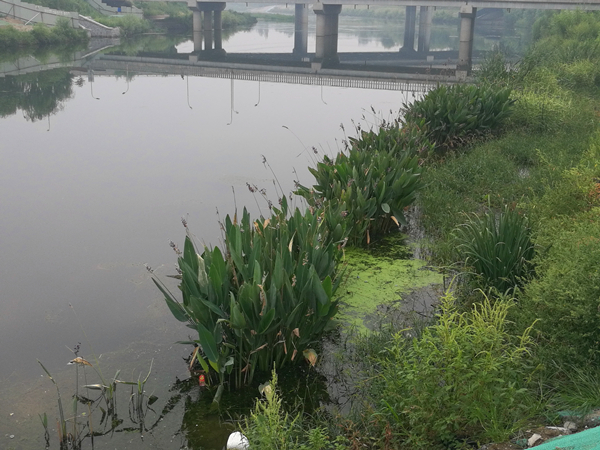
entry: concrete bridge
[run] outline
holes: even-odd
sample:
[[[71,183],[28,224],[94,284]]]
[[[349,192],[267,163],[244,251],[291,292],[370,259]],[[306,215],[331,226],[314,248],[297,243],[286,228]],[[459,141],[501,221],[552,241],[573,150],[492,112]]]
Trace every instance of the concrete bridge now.
[[[323,0],[313,0],[300,2],[295,0],[295,25],[294,54],[307,54],[308,20],[309,8],[316,14],[316,50],[312,61],[317,65],[335,65],[339,60],[337,49],[339,15],[343,6],[368,5],[395,6],[406,8],[403,46],[400,52],[428,52],[432,25],[432,17],[436,7],[455,7],[460,9],[460,39],[457,69],[458,76],[464,78],[470,73],[472,65],[473,37],[477,8],[483,8],[577,10],[600,10],[600,0]],[[221,12],[225,9],[226,3],[206,0],[187,0],[188,7],[193,11],[193,30],[194,52],[199,53],[223,55]],[[252,3],[263,3],[289,5],[287,0],[252,0]],[[244,0],[229,0],[234,3],[248,3]],[[418,33],[417,30],[417,8],[419,8],[418,19]],[[415,49],[415,37],[419,38]],[[158,0],[141,0],[145,1],[160,1]]]

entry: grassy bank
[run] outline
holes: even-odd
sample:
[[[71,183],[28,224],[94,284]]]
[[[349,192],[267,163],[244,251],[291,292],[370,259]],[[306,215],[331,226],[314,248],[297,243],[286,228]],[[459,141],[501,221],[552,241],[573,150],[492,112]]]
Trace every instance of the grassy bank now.
[[[57,22],[56,27],[50,28],[42,24],[36,24],[31,31],[20,31],[10,26],[0,27],[0,47],[6,52],[14,52],[18,50],[37,48],[46,48],[52,46],[73,46],[86,44],[89,38],[84,30],[76,30],[70,26],[69,20],[60,18]]]

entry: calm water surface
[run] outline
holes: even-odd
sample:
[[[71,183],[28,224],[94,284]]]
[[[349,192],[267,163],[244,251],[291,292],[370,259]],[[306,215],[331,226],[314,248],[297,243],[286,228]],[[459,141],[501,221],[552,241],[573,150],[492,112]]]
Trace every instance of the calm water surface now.
[[[61,110],[42,120],[28,121],[20,111],[0,120],[0,394],[0,448],[43,448],[43,429],[37,414],[47,412],[55,448],[56,390],[35,359],[41,360],[62,386],[63,397],[69,399],[74,387],[74,368],[65,364],[74,357],[69,349],[81,342],[81,355],[100,368],[107,379],[123,368],[121,378],[136,380],[155,359],[147,390],[159,395],[159,412],[167,398],[166,388],[187,372],[181,358],[189,353],[189,348],[172,343],[188,337],[188,329],[171,317],[143,265],[148,262],[161,275],[172,273],[176,257],[169,245],[170,239],[182,246],[184,234],[180,218],[185,217],[192,231],[208,244],[219,244],[218,210],[220,217],[246,206],[255,214],[267,211],[266,203],[248,192],[246,182],[266,189],[271,198],[276,199],[270,170],[263,163],[263,156],[286,191],[291,191],[295,179],[311,184],[306,167],[314,161],[313,145],[321,153],[333,153],[341,148],[344,135],[340,123],[353,133],[353,121],[374,122],[413,98],[409,93],[235,81],[192,77],[136,76],[130,81],[96,73],[92,85],[84,74],[83,86],[73,85],[73,97],[65,101]],[[254,29],[233,35],[225,44],[227,51],[289,51],[293,46],[293,24],[262,24]],[[96,441],[96,448],[175,448],[186,443],[185,433],[171,437],[181,426],[183,410],[181,404],[165,418],[163,428],[142,442],[139,435],[119,436],[108,442]],[[382,50],[377,40],[358,38],[356,34],[342,34],[339,50]],[[178,45],[179,52],[188,52],[189,42]]]

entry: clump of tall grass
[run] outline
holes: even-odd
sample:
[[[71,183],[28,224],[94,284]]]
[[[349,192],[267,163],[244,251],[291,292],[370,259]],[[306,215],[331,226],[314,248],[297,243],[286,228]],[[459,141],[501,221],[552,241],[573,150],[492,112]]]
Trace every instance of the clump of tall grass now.
[[[477,285],[484,289],[492,287],[500,293],[511,291],[522,283],[522,278],[527,275],[534,253],[534,246],[531,240],[527,217],[515,210],[506,207],[498,214],[492,211],[481,216],[471,215],[465,223],[455,229],[454,236],[457,243],[457,252],[467,269],[475,275]]]

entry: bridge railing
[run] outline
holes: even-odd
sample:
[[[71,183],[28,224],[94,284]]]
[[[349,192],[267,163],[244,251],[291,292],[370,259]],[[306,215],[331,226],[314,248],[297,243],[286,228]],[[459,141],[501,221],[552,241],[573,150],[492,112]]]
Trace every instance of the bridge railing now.
[[[439,83],[447,83],[451,82],[449,77],[434,75],[396,74],[378,75],[373,73],[370,77],[367,72],[332,70],[328,73],[307,71],[294,72],[294,68],[281,67],[274,71],[272,67],[259,67],[249,68],[235,63],[236,67],[225,67],[223,63],[219,63],[215,66],[209,66],[204,62],[202,67],[184,60],[171,60],[160,58],[131,58],[113,55],[103,55],[92,61],[94,70],[102,70],[127,71],[131,74],[135,73],[149,75],[197,76],[201,77],[291,84],[379,90],[421,92],[426,92]]]

